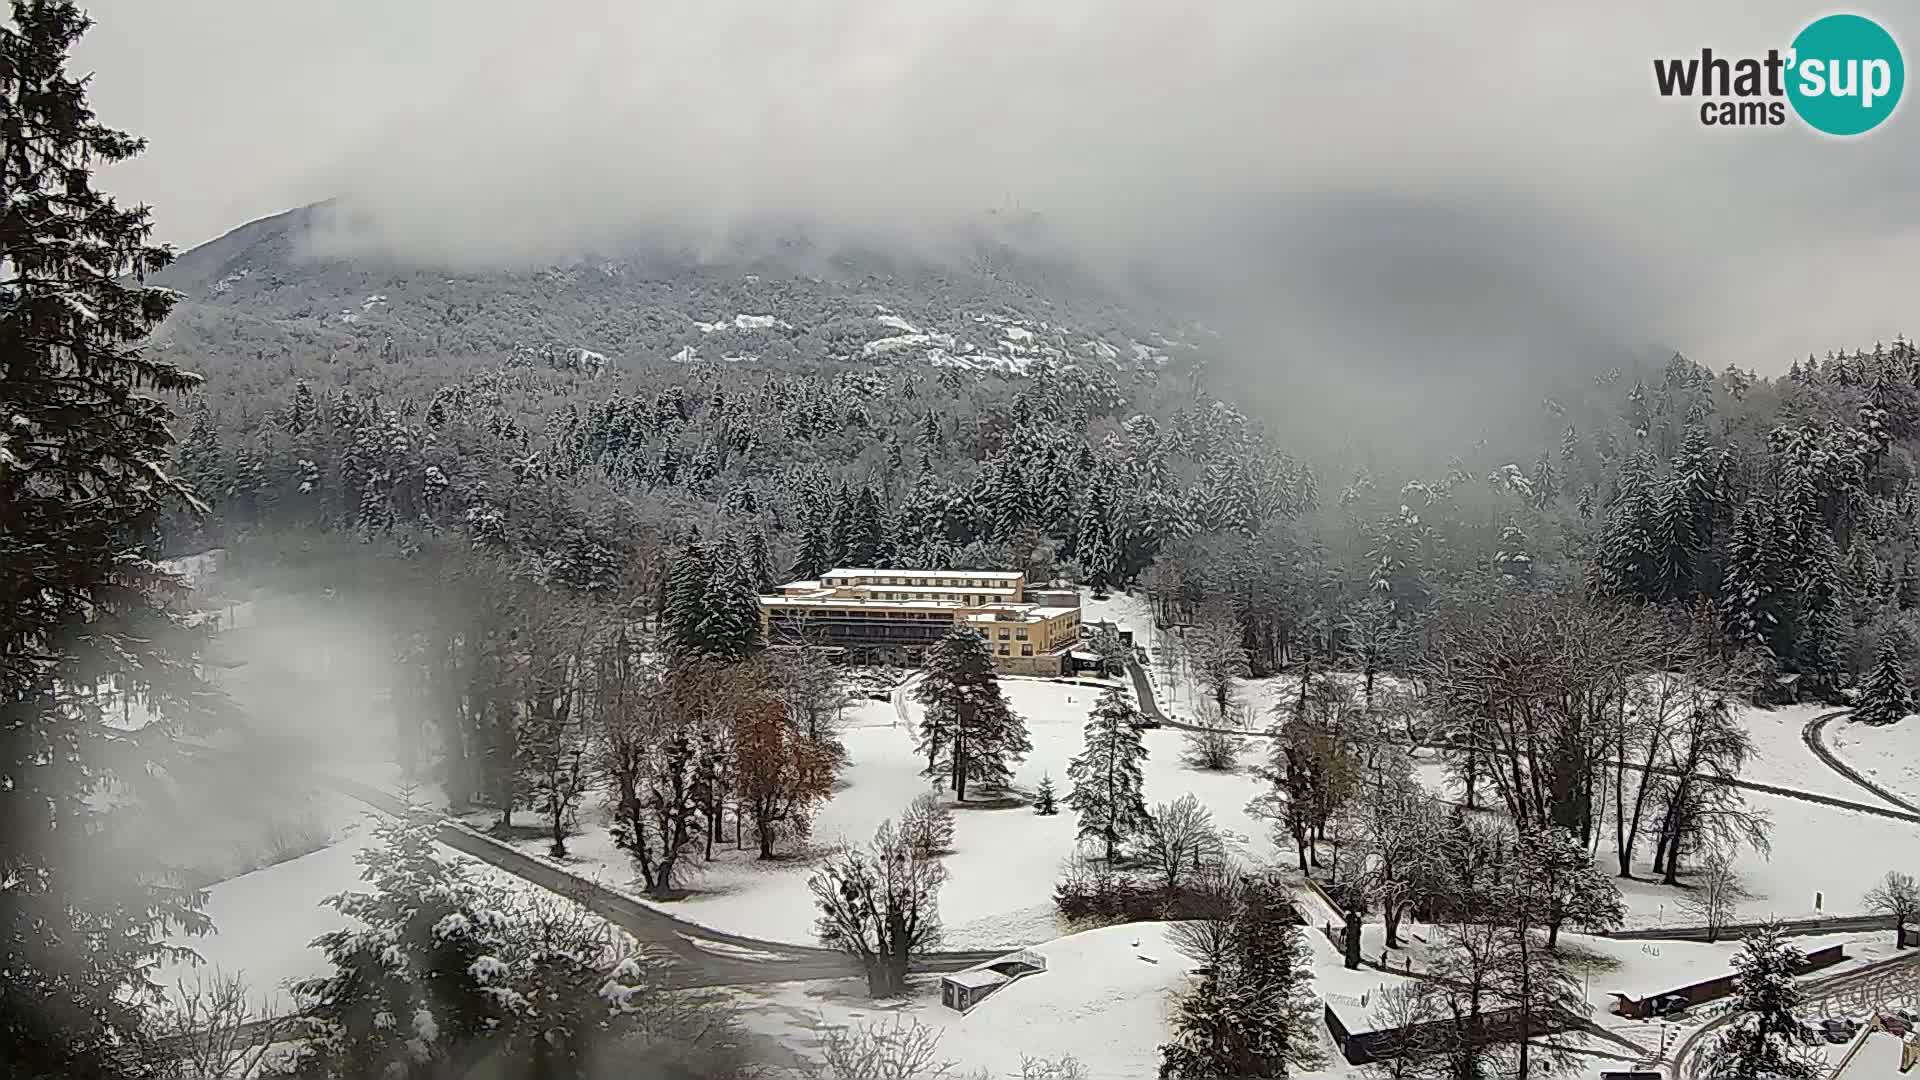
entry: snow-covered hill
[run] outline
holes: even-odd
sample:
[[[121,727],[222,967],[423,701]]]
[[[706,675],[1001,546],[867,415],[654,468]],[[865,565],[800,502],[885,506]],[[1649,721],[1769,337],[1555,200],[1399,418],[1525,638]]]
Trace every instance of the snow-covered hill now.
[[[314,257],[311,240],[331,212],[324,204],[257,221],[184,254],[159,280],[185,297],[156,339],[162,346],[198,355],[242,356],[376,353],[388,359],[449,354],[539,352],[582,366],[711,361],[770,364],[827,360],[926,365],[1022,375],[1047,366],[1094,365],[1121,370],[1155,369],[1182,357],[1208,334],[1171,316],[1168,306],[1136,288],[1118,289],[1061,256],[1018,253],[989,231],[971,233],[936,256],[840,245],[831,248],[768,233],[740,239],[717,255],[659,244],[542,268],[489,271],[408,265],[383,258]]]

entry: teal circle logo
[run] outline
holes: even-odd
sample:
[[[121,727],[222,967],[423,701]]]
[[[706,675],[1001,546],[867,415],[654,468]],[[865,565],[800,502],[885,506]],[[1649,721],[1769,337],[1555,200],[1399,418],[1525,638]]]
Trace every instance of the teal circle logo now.
[[[1878,126],[1895,110],[1904,88],[1904,67],[1899,47],[1891,35],[1873,20],[1854,14],[1835,14],[1818,19],[1801,30],[1792,43],[1793,55],[1787,93],[1793,109],[1810,127],[1829,135],[1846,136],[1861,134]]]

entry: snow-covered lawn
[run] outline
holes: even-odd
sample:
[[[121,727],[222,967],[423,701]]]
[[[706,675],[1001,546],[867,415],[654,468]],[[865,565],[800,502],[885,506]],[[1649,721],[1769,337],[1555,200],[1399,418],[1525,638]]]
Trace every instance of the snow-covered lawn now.
[[[1920,717],[1909,717],[1900,722],[1884,726],[1861,724],[1847,717],[1832,721],[1824,730],[1832,751],[1847,764],[1893,793],[1911,800],[1920,800]],[[1853,787],[1863,800],[1870,797],[1857,786]]]
[[[1068,1054],[1080,1060],[1091,1078],[1151,1077],[1158,1072],[1159,1046],[1167,1040],[1178,999],[1190,984],[1190,962],[1168,941],[1165,923],[1142,923],[1084,931],[1036,947],[1048,960],[1048,971],[1015,981],[963,1015],[939,1004],[937,980],[924,980],[906,1003],[877,1003],[867,1000],[858,980],[788,984],[744,989],[739,994],[749,1025],[801,1053],[812,1053],[820,1027],[892,1022],[905,1017],[940,1032],[939,1057],[954,1062],[963,1077],[981,1069],[994,1078],[1019,1075],[1023,1057],[1055,1059]],[[1329,991],[1355,1001],[1393,980],[1375,971],[1348,972],[1323,940],[1315,951],[1315,993]],[[1360,1076],[1339,1057],[1321,1023],[1314,1023],[1328,1061],[1324,1070],[1290,1074],[1305,1078]]]
[[[1768,709],[1749,708],[1742,711],[1741,720],[1754,739],[1755,757],[1741,773],[1741,779],[1899,810],[1829,767],[1806,746],[1802,730],[1815,717],[1835,711],[1832,704],[1805,704]],[[1826,738],[1843,759],[1872,776],[1871,772],[1844,752],[1840,739],[1843,728],[1867,732],[1875,731],[1841,718],[1827,725]],[[1920,792],[1920,761],[1912,766],[1911,788]],[[1920,734],[1910,733],[1908,756],[1920,750]],[[1881,779],[1882,783],[1899,793],[1900,784]],[[1913,731],[1920,733],[1920,724]]]
[[[284,988],[286,982],[324,974],[328,969],[323,953],[308,946],[320,934],[345,927],[350,921],[319,902],[328,895],[358,887],[359,871],[353,856],[364,847],[371,832],[363,827],[353,836],[308,855],[220,883],[211,888],[204,912],[215,924],[211,935],[174,939],[172,943],[193,949],[205,962],[197,970],[190,964],[171,964],[156,973],[156,981],[165,986],[218,972],[243,975],[254,997],[284,1011],[293,1001]]]
[[[692,860],[687,898],[660,906],[673,915],[726,932],[795,944],[814,944],[815,905],[806,881],[820,860],[838,844],[868,842],[877,826],[934,786],[921,775],[926,760],[915,752],[913,732],[889,703],[862,702],[849,706],[841,735],[850,757],[837,792],[817,813],[807,855],[761,862],[753,849],[720,848],[713,863]],[[948,948],[1030,944],[1058,937],[1065,929],[1056,919],[1051,892],[1075,843],[1076,821],[1070,809],[1043,818],[1022,801],[972,797],[956,807],[956,840],[946,863],[951,877],[940,898]],[[1024,800],[1048,774],[1061,800],[1068,793],[1067,762],[1082,750],[1084,723],[1100,690],[1088,685],[1009,678],[1002,683],[1012,706],[1026,718],[1034,750],[1015,772],[1012,791]],[[1249,775],[1199,772],[1181,763],[1184,735],[1176,730],[1147,730],[1146,798],[1150,804],[1171,801],[1191,791],[1210,807],[1219,826],[1243,839],[1248,856],[1261,859],[1272,855],[1264,824],[1249,817],[1243,807],[1261,790],[1261,782]],[[612,845],[605,811],[595,800],[582,811],[578,834],[569,840],[569,870],[636,894],[640,886],[630,857]],[[531,838],[519,843],[531,854],[544,854],[544,842]],[[917,720],[920,706],[909,703],[908,716]],[[516,821],[531,825],[533,815],[521,814]]]
[[[293,981],[326,974],[330,969],[323,953],[310,945],[319,935],[353,925],[353,921],[321,903],[324,898],[341,892],[366,890],[355,855],[376,842],[370,820],[362,820],[343,839],[311,854],[216,884],[209,889],[204,913],[213,921],[213,932],[196,938],[177,934],[168,942],[194,950],[202,961],[167,964],[155,972],[155,980],[164,988],[219,974],[243,976],[254,1000],[282,1011],[292,1008],[293,999],[285,987]],[[499,889],[546,892],[441,844],[436,849],[443,860],[465,866],[471,875]]]
[[[1750,896],[1737,904],[1740,920],[1786,919],[1865,914],[1860,898],[1889,869],[1920,865],[1920,828],[1904,821],[1748,790],[1747,805],[1767,815],[1771,824],[1769,853],[1740,849],[1735,865]],[[1653,839],[1650,825],[1643,825],[1633,879],[1616,879],[1628,908],[1628,928],[1701,925],[1702,917],[1683,908],[1690,875],[1683,870],[1680,887],[1661,886],[1650,868]],[[1610,874],[1617,870],[1610,802],[1596,827],[1595,864]],[[1434,761],[1424,759],[1415,772],[1425,786],[1457,800],[1461,793]]]

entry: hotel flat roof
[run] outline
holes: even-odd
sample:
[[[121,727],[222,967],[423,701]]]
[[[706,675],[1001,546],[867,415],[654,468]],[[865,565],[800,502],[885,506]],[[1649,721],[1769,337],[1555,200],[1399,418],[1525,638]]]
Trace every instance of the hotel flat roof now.
[[[965,577],[986,580],[1014,581],[1024,577],[1022,573],[1007,571],[938,570],[842,568],[835,567],[821,577],[857,576],[861,577],[882,576],[920,578],[938,578]]]

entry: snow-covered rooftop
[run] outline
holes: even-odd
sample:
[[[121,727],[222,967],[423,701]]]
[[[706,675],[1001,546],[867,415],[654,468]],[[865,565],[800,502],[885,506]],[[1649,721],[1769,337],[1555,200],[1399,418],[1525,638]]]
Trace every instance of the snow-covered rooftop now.
[[[1000,571],[900,569],[847,568],[837,567],[825,573],[824,578],[852,577],[890,577],[916,579],[966,578],[980,580],[1015,581],[1025,577],[1020,572]]]
[[[943,980],[968,988],[977,988],[998,985],[1008,981],[1008,977],[1000,972],[987,968],[973,968],[943,976]]]

